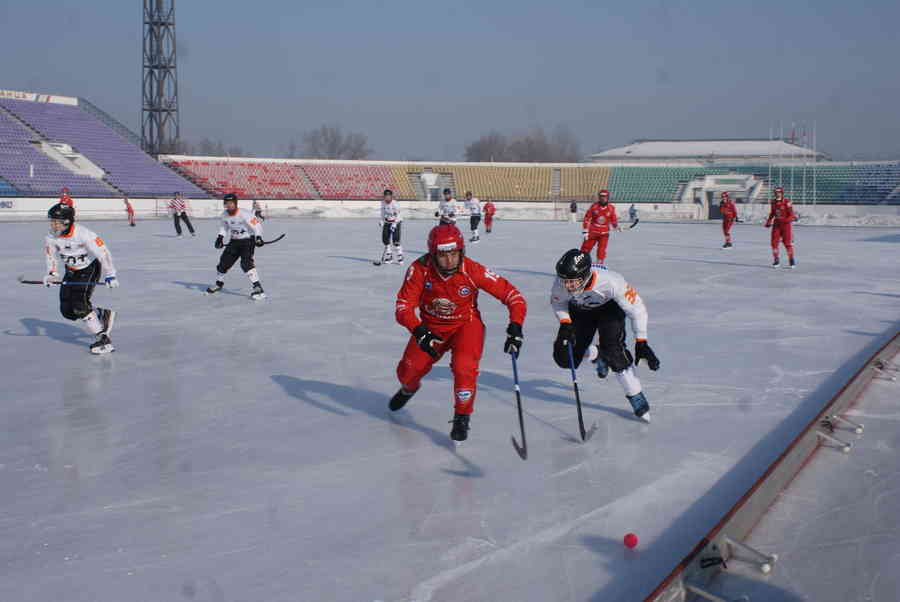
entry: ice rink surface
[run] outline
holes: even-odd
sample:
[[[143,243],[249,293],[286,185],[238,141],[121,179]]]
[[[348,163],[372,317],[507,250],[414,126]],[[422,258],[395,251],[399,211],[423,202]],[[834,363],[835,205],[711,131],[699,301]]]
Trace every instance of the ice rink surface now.
[[[767,231],[759,225],[736,227],[734,250],[722,250],[720,224],[642,224],[611,239],[608,263],[635,287],[649,306],[649,341],[663,364],[659,372],[639,370],[654,418],[650,426],[635,419],[615,379],[598,380],[586,362],[579,374],[587,420],[600,426],[588,444],[580,444],[570,376],[550,359],[557,324],[547,302],[555,262],[566,249],[580,244],[580,227],[563,223],[500,221],[468,254],[516,283],[530,303],[520,368],[529,448],[528,461],[519,460],[508,439],[518,431],[509,357],[502,353],[507,311],[491,297],[480,295],[488,332],[470,438],[458,451],[449,443],[450,374],[446,359],[436,366],[407,408],[393,415],[385,406],[398,385],[393,371],[408,336],[393,320],[393,304],[405,267],[371,265],[381,251],[377,220],[281,220],[266,222],[266,239],[287,232],[281,243],[257,250],[257,266],[269,300],[252,303],[247,279],[235,266],[223,293],[209,298],[200,293],[215,277],[215,222],[199,220],[197,238],[176,239],[169,221],[88,222],[110,245],[122,288],[96,290],[94,303],[120,311],[112,336],[117,352],[95,358],[86,349],[92,337],[59,315],[56,289],[16,284],[16,275],[41,278],[44,222],[0,225],[8,250],[0,258],[7,284],[0,292],[0,360],[4,369],[0,451],[0,600],[263,602],[267,601],[580,601],[639,600],[646,596],[752,483],[832,395],[898,326],[900,230],[889,229],[795,227],[798,270],[772,270]],[[407,264],[423,251],[429,221],[404,224]],[[635,550],[623,548],[622,536],[632,530],[641,538]]]

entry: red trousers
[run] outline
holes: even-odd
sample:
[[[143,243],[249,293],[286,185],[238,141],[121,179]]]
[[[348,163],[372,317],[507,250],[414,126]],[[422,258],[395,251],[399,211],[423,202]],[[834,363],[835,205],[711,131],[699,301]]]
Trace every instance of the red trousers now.
[[[722,228],[726,243],[727,242],[731,242],[731,238],[730,233],[732,227],[735,220],[727,218],[723,218],[722,224]]]
[[[485,228],[489,230],[492,228],[493,216],[484,215],[484,222]]]
[[[776,223],[772,225],[771,238],[771,244],[774,256],[778,256],[778,251],[779,243],[782,243],[785,247],[790,258],[794,255],[792,232],[792,226],[791,222],[785,222],[780,224]]]
[[[407,391],[414,391],[419,388],[421,379],[428,373],[433,365],[449,350],[451,354],[450,366],[454,379],[454,411],[461,414],[472,414],[476,394],[480,360],[483,352],[485,327],[479,316],[469,322],[451,329],[443,329],[438,326],[429,326],[434,333],[444,340],[438,347],[439,358],[433,358],[419,347],[414,338],[410,337],[402,358],[397,367],[397,376],[403,388]]]
[[[597,258],[599,263],[603,263],[605,261],[606,253],[609,237],[609,233],[589,233],[588,238],[582,242],[580,250],[586,253],[590,253],[595,244],[597,244]]]

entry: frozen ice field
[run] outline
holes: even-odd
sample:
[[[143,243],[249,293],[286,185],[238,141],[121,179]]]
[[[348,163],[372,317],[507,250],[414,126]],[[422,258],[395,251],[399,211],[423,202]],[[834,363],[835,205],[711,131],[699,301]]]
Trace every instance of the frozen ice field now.
[[[759,226],[737,226],[733,250],[722,250],[720,224],[640,224],[634,231],[612,235],[608,263],[636,287],[649,308],[649,341],[663,364],[659,372],[639,371],[652,408],[653,424],[637,422],[614,378],[600,381],[585,363],[579,375],[587,421],[600,423],[593,440],[580,444],[570,375],[552,364],[550,347],[557,328],[547,302],[555,260],[580,241],[580,227],[564,223],[500,221],[468,254],[511,279],[530,302],[520,367],[529,449],[528,461],[519,460],[508,439],[518,431],[509,357],[501,352],[507,318],[503,306],[483,293],[481,304],[488,331],[470,439],[458,451],[449,443],[450,374],[446,359],[436,366],[405,410],[392,415],[386,402],[397,386],[394,370],[408,335],[393,320],[393,301],[405,268],[371,265],[381,250],[376,220],[280,220],[266,222],[266,239],[286,231],[285,240],[257,251],[257,263],[268,301],[249,301],[249,283],[236,265],[218,296],[200,294],[215,277],[215,221],[197,221],[198,238],[176,239],[169,220],[86,223],[106,239],[120,273],[121,289],[95,291],[94,302],[120,311],[112,336],[117,352],[95,358],[86,349],[92,337],[58,314],[57,290],[17,284],[16,275],[42,276],[44,222],[0,224],[7,250],[0,258],[7,285],[0,292],[0,357],[4,375],[0,425],[0,600],[264,602],[275,601],[603,601],[643,599],[724,513],[855,370],[898,329],[900,229],[795,227],[798,270],[771,270],[767,230]],[[407,263],[422,252],[430,221],[409,221],[403,226]],[[641,537],[636,550],[624,549],[621,537],[631,530]]]

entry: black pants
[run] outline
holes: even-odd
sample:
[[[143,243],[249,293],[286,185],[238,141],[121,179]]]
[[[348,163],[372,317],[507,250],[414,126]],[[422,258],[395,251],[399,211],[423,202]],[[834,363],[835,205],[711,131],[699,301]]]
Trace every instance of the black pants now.
[[[399,245],[401,240],[401,229],[402,223],[397,223],[393,224],[385,223],[382,228],[382,244],[387,245],[391,242],[395,245]]]
[[[194,230],[188,216],[186,212],[176,213],[173,215],[174,223],[175,228],[178,235],[182,235],[182,231],[180,223],[180,219],[184,221],[187,227],[191,234],[194,234]]]
[[[260,221],[264,221],[264,216],[263,218],[262,210],[256,210],[254,213],[254,214]]]
[[[477,230],[479,224],[481,219],[481,215],[473,215],[471,216],[470,217],[470,230],[474,232],[475,231]]]
[[[573,350],[573,357],[576,369],[579,366],[588,347],[592,343],[595,332],[599,334],[599,355],[614,372],[620,372],[628,368],[632,363],[633,359],[632,355],[625,345],[625,313],[615,301],[610,301],[599,307],[590,310],[578,309],[570,304],[569,310],[575,330],[575,342]],[[553,350],[553,359],[560,368],[569,368],[568,350],[557,335]]]
[[[89,314],[93,309],[91,298],[94,288],[94,283],[98,282],[102,270],[99,260],[95,260],[81,270],[66,269],[63,281],[65,283],[79,283],[79,285],[68,286],[64,284],[60,286],[60,309],[62,316],[70,320],[75,320],[83,318]],[[88,285],[80,285],[80,283],[91,283]]]
[[[222,253],[217,268],[218,273],[225,274],[233,265],[240,258],[242,271],[247,272],[255,267],[254,258],[255,245],[253,238],[247,238],[243,239],[233,239],[227,244]]]

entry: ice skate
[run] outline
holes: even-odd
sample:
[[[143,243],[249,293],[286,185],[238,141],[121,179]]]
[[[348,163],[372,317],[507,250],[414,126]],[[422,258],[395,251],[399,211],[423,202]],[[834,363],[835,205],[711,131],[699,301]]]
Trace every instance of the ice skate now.
[[[600,358],[598,345],[590,345],[588,349],[588,354],[590,361],[596,365],[597,377],[603,379],[608,375],[608,366],[604,360]]]
[[[796,264],[795,260],[792,256],[789,260],[788,270],[789,269],[794,269],[794,268]]]
[[[722,248],[732,248],[733,246],[734,245],[730,242],[725,242]]]
[[[224,281],[216,281],[215,284],[207,288],[205,292],[206,295],[211,295],[221,290],[224,286]]]
[[[402,254],[401,254],[396,257],[395,262],[397,264],[403,264],[404,259]]]
[[[408,401],[412,398],[416,391],[408,392],[401,387],[394,395],[389,402],[389,407],[391,411],[397,411],[404,407]]]
[[[776,257],[773,262],[772,265],[773,268],[777,269],[780,265],[780,259]]]
[[[116,315],[116,312],[112,310],[97,308],[97,315],[101,322],[102,326],[101,334],[109,335],[112,329]]]
[[[178,239],[182,239],[183,237],[183,235],[179,234],[177,236]]]
[[[254,282],[252,290],[250,294],[250,298],[254,300],[262,300],[266,298],[266,296],[259,282]]]
[[[115,350],[108,335],[104,333],[100,333],[96,341],[90,345],[90,352],[97,355],[110,353]]]
[[[650,421],[649,404],[644,395],[643,392],[637,394],[632,396],[626,396],[634,411],[635,416],[649,423]]]
[[[465,441],[468,435],[470,415],[466,414],[455,413],[453,420],[451,421],[453,425],[450,436],[453,441],[460,442]]]

